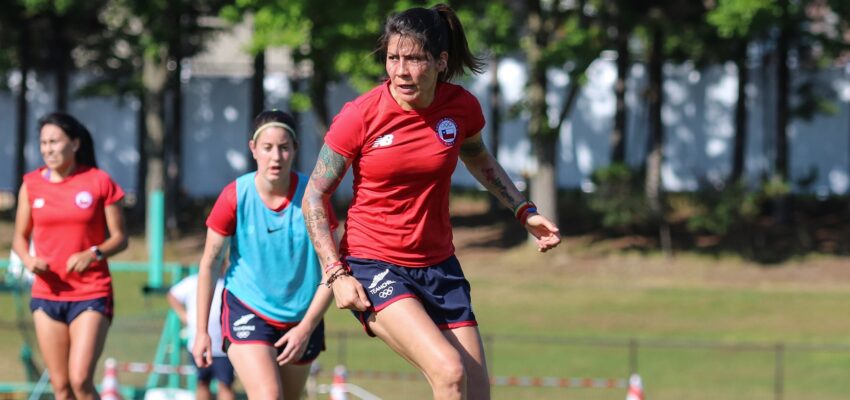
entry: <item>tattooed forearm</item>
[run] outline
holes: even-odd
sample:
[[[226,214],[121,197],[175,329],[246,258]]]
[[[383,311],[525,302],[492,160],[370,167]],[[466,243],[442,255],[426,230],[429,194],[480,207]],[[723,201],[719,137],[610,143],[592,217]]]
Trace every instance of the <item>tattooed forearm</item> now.
[[[330,222],[324,207],[314,207],[310,208],[304,208],[305,221],[308,233],[320,258],[322,264],[327,264],[335,261],[338,257],[337,251],[333,234],[330,229]]]
[[[497,174],[495,169],[491,167],[483,169],[483,177],[484,179],[481,183],[492,193],[499,199],[501,203],[509,205],[512,209],[522,201],[520,200],[516,200],[510,193],[507,187],[503,181]]]
[[[461,148],[461,152],[460,157],[472,175],[506,207],[513,209],[523,201],[524,197],[510,179],[508,175],[484,146],[479,134],[467,141]]]
[[[338,260],[339,256],[328,215],[328,202],[326,201],[335,190],[341,181],[350,162],[346,158],[330,149],[326,144],[320,151],[314,170],[307,185],[302,204],[302,208],[308,233],[318,256],[322,264],[327,264]]]

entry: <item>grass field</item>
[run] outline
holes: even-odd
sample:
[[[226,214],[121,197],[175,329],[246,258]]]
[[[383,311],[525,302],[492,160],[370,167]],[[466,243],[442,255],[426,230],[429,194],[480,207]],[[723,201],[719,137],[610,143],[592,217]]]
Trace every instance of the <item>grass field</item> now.
[[[483,246],[500,228],[499,224],[456,229],[457,253],[473,286],[474,308],[486,339],[491,375],[611,378],[627,378],[632,361],[644,380],[646,397],[653,400],[704,399],[775,399],[778,354],[781,358],[782,399],[846,399],[850,389],[850,318],[846,317],[846,305],[850,303],[850,270],[847,259],[815,255],[769,266],[748,263],[736,258],[681,254],[670,260],[654,254],[612,252],[583,238],[570,238],[554,252],[541,254],[523,246],[504,249]],[[125,361],[148,361],[152,359],[167,307],[163,297],[143,297],[140,289],[146,278],[145,274],[116,272],[116,317],[104,354]],[[328,350],[318,359],[324,371],[319,382],[328,383],[333,365],[343,361],[350,370],[414,371],[376,339],[368,339],[348,312],[330,309],[327,316]],[[493,387],[495,399],[624,399],[624,389],[572,389]],[[0,315],[0,381],[22,381],[24,377],[17,355],[22,342],[12,311]],[[431,398],[424,380],[405,381],[349,379],[384,398]],[[169,244],[168,256],[188,262],[198,255],[197,239]],[[144,259],[143,247],[137,238],[124,259]],[[0,293],[0,309],[14,310],[12,295]],[[121,384],[143,384],[145,376],[120,375]],[[636,358],[630,358],[629,340],[637,341]],[[783,344],[781,354],[776,352],[776,344]]]

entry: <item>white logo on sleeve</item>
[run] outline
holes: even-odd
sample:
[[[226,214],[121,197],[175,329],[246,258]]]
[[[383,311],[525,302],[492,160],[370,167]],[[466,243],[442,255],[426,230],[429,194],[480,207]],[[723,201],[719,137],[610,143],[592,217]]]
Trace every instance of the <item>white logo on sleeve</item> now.
[[[82,191],[76,194],[75,200],[75,204],[82,209],[86,209],[90,207],[93,203],[93,199],[92,194],[86,191]]]
[[[393,143],[394,135],[392,134],[388,134],[380,136],[373,142],[372,148],[384,147],[388,147],[389,146]]]

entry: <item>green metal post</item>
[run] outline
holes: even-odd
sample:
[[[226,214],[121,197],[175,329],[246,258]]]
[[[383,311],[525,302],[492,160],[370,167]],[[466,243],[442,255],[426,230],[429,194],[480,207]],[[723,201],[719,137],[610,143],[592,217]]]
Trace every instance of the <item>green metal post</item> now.
[[[161,191],[154,191],[150,196],[148,212],[147,235],[147,241],[149,253],[149,261],[150,265],[149,269],[148,286],[151,288],[161,288],[163,284],[164,260],[165,222],[165,208],[164,193]]]

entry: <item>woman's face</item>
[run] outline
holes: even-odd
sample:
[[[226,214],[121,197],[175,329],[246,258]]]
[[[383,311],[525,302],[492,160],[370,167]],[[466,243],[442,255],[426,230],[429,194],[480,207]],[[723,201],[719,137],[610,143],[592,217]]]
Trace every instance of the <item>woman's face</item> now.
[[[447,52],[440,53],[440,59],[435,59],[415,41],[397,34],[390,37],[387,47],[386,69],[390,83],[390,90],[393,97],[400,106],[406,110],[428,107],[433,100],[439,73],[446,68]]]
[[[256,140],[249,141],[249,147],[258,165],[258,174],[270,183],[289,176],[296,151],[294,143],[291,136],[284,128],[274,126],[266,128],[258,135]]]
[[[41,128],[39,146],[41,155],[46,166],[52,170],[66,170],[75,163],[75,153],[79,147],[79,140],[70,138],[60,127],[50,124],[46,124]]]

